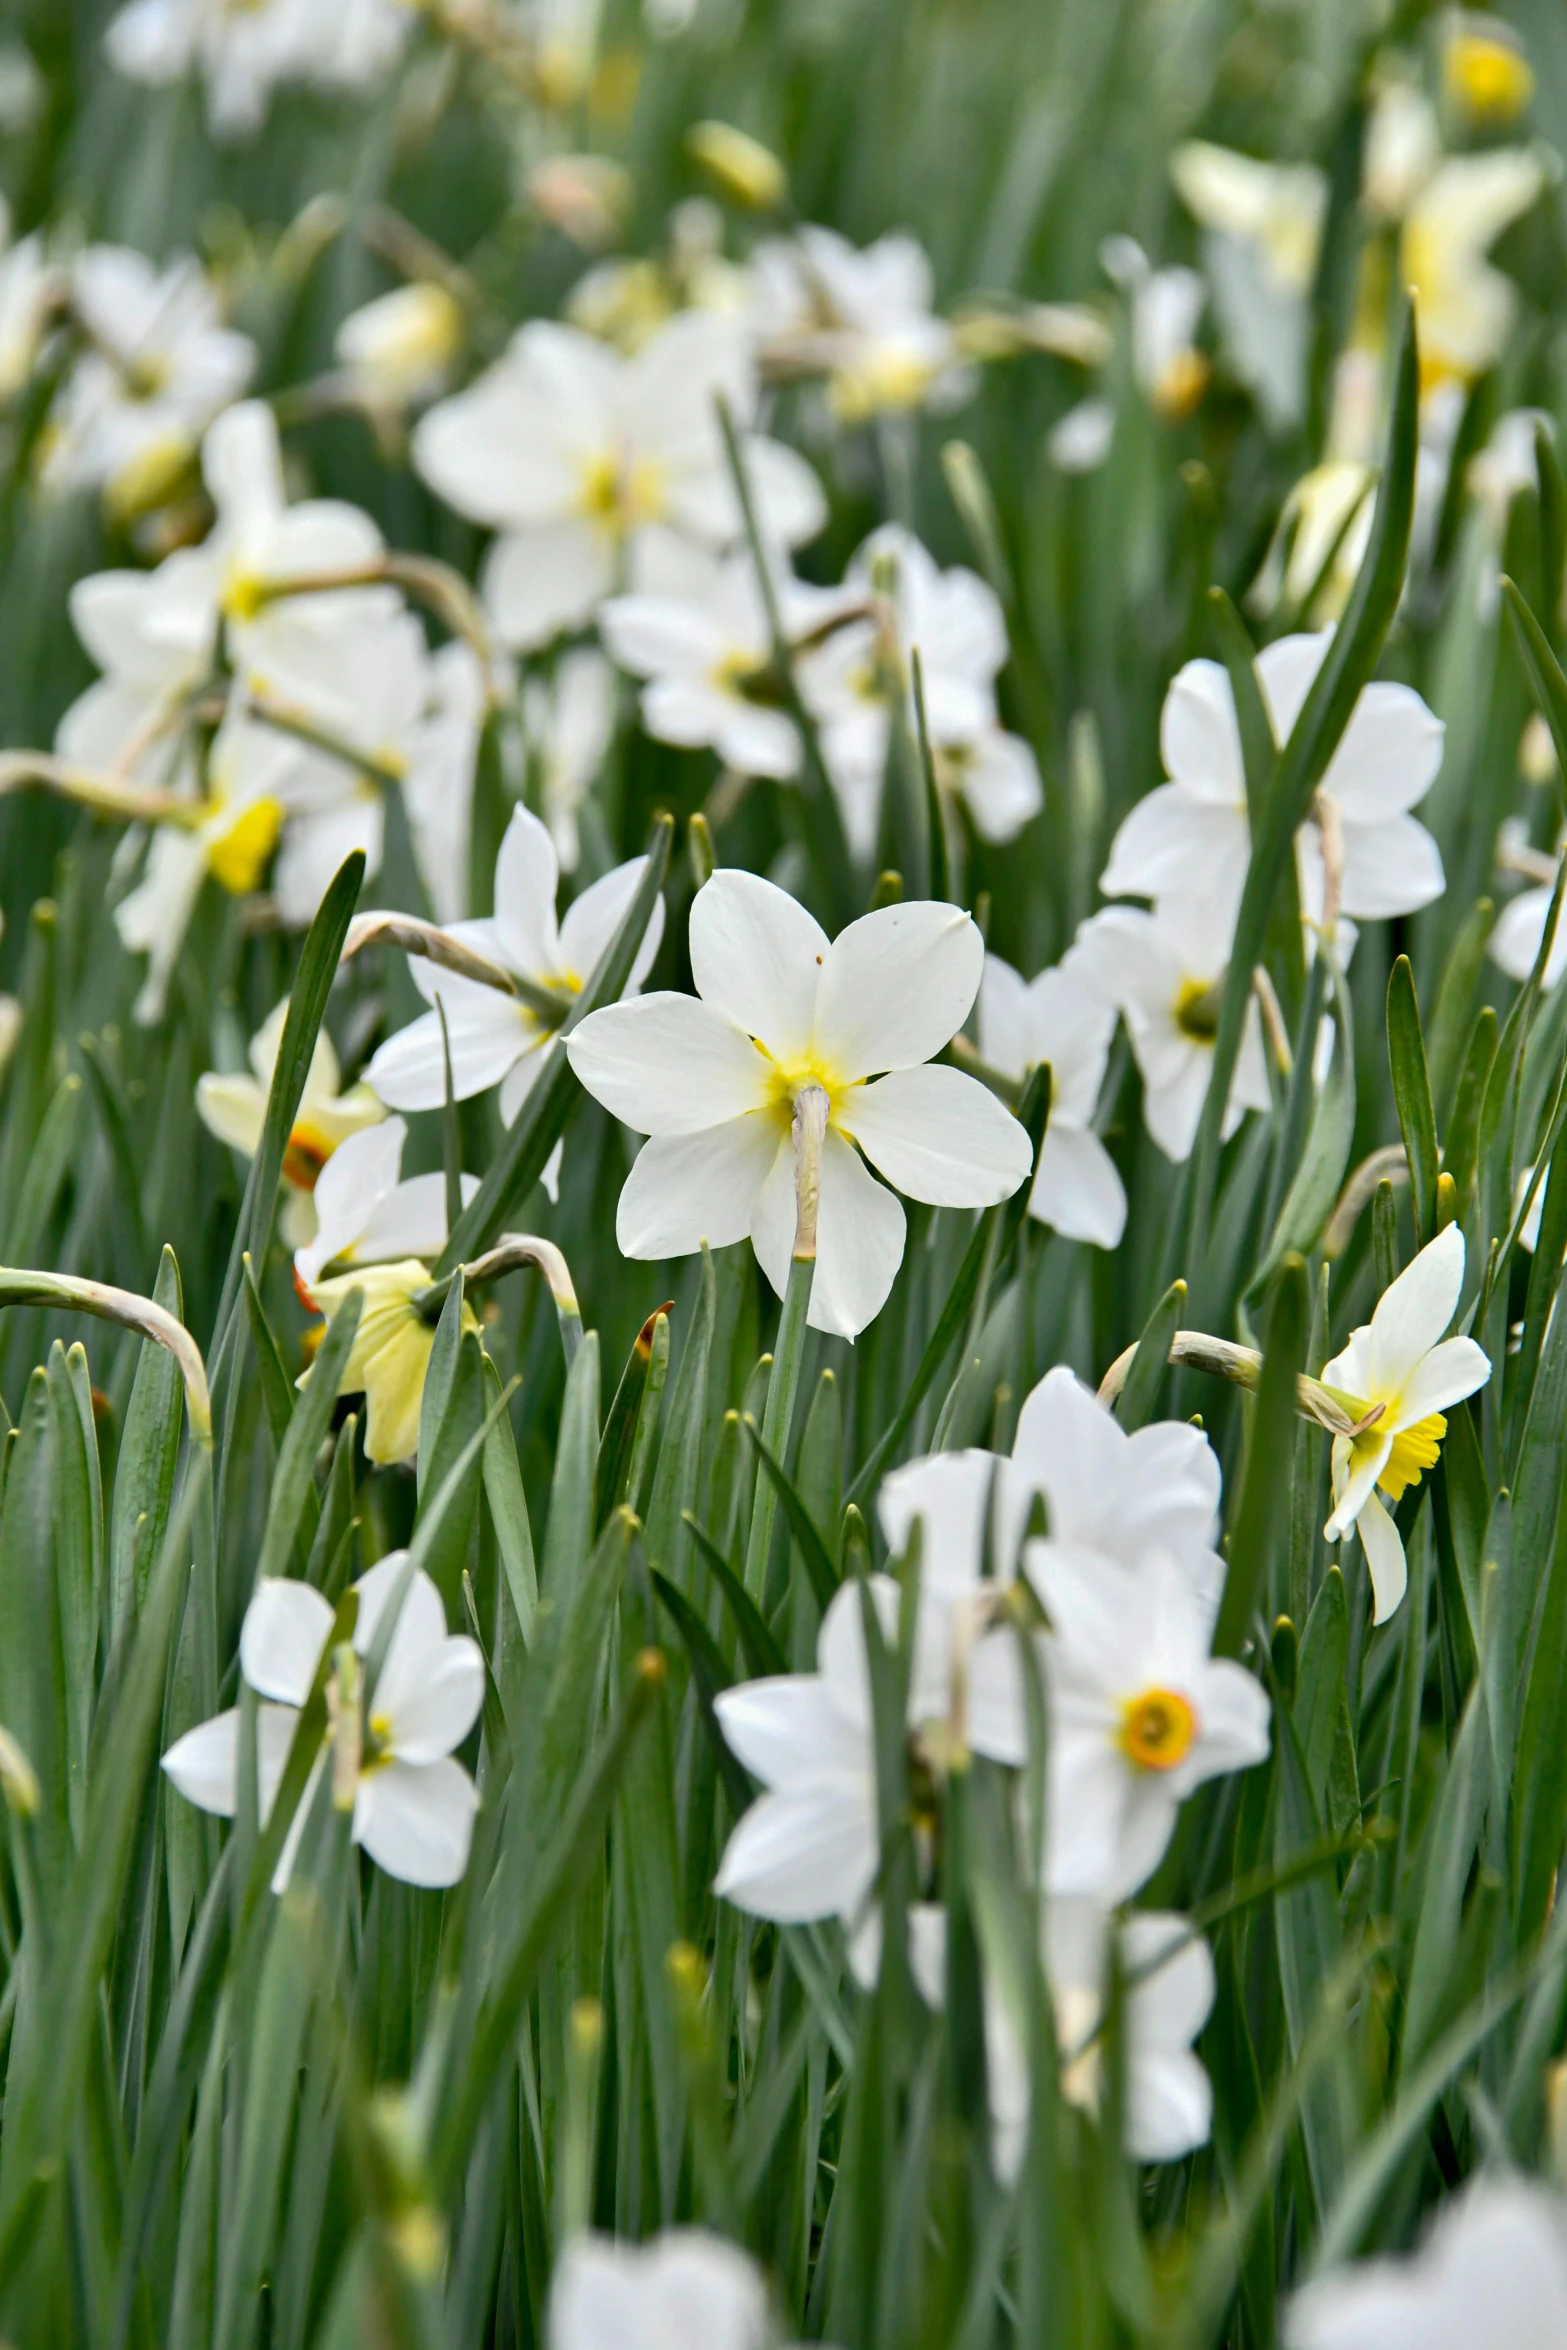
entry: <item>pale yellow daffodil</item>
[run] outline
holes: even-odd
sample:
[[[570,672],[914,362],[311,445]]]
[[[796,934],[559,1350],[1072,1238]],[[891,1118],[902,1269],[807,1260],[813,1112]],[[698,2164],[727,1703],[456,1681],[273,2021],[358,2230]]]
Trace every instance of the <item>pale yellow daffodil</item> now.
[[[360,1083],[343,1091],[338,1058],[325,1029],[319,1033],[296,1116],[284,1152],[282,1171],[286,1192],[283,1220],[284,1237],[290,1247],[303,1246],[315,1236],[316,1218],[311,1196],[326,1161],[349,1136],[383,1120],[387,1112],[367,1084]],[[203,1122],[216,1137],[246,1157],[253,1157],[260,1145],[272,1079],[288,1008],[287,998],[276,1007],[250,1043],[248,1072],[203,1074],[196,1085],[196,1105]]]
[[[417,1455],[423,1391],[437,1327],[414,1302],[432,1284],[429,1269],[419,1260],[410,1259],[355,1269],[343,1276],[319,1282],[305,1294],[307,1304],[322,1311],[330,1322],[353,1290],[360,1290],[363,1300],[359,1325],[339,1383],[339,1394],[364,1393],[366,1404],[365,1452],[372,1463],[387,1465],[411,1460]],[[462,1313],[462,1329],[478,1334],[478,1321],[465,1302]]]

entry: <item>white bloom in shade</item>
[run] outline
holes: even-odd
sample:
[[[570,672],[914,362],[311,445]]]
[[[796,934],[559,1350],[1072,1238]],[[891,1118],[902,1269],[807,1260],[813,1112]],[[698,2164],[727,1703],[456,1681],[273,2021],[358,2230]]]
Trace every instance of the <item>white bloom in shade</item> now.
[[[313,1197],[325,1167],[339,1148],[384,1118],[384,1108],[367,1085],[359,1083],[343,1093],[338,1058],[324,1026],[318,1033],[299,1106],[284,1151],[281,1174],[285,1187],[284,1238],[291,1247],[302,1247],[316,1235],[317,1205]],[[204,1073],[197,1081],[196,1106],[203,1123],[221,1141],[250,1159],[259,1148],[277,1055],[288,1010],[286,997],[271,1013],[249,1046],[250,1073]]]
[[[809,1310],[812,1327],[852,1337],[881,1310],[902,1257],[906,1224],[900,1200],[872,1178],[865,1161],[909,1196],[937,1205],[979,1207],[1005,1199],[1030,1173],[1027,1133],[980,1083],[953,1068],[925,1066],[951,1040],[970,1010],[982,975],[983,943],[969,915],[950,905],[918,901],[882,908],[854,922],[832,942],[804,907],[760,876],[723,869],[696,896],[688,932],[696,998],[662,992],[591,1014],[569,1038],[571,1063],[587,1089],[630,1127],[649,1136],[620,1196],[616,1235],[624,1255],[654,1260],[751,1238],[764,1273],[783,1296],[797,1227],[793,1111],[805,1088],[820,1086],[830,1111],[821,1164],[817,1256]]]
[[[1339,1540],[1357,1527],[1365,1548],[1374,1596],[1374,1622],[1384,1622],[1405,1595],[1406,1565],[1402,1542],[1380,1494],[1393,1504],[1436,1463],[1446,1428],[1444,1410],[1487,1384],[1493,1367],[1481,1347],[1467,1336],[1444,1336],[1457,1309],[1464,1278],[1465,1242],[1456,1222],[1440,1231],[1382,1294],[1369,1325],[1356,1328],[1343,1351],[1324,1367],[1322,1382],[1363,1425],[1355,1436],[1334,1436],[1332,1451],[1333,1512],[1325,1528],[1326,1539]]]
[[[1362,204],[1374,218],[1384,221],[1400,221],[1441,160],[1440,132],[1434,110],[1416,84],[1393,78],[1378,92],[1367,119],[1362,170]]]
[[[435,1259],[448,1238],[444,1173],[439,1172],[398,1180],[407,1130],[402,1118],[393,1117],[352,1134],[340,1144],[323,1167],[315,1188],[316,1235],[295,1251],[297,1284],[309,1294],[328,1270],[407,1258]],[[478,1178],[465,1174],[459,1178],[463,1203],[466,1207],[479,1188]]]
[[[204,79],[210,128],[219,139],[249,135],[260,128],[276,86],[290,80],[313,80],[332,87],[360,87],[392,62],[406,38],[412,11],[399,0],[342,0],[330,10],[318,9],[307,0],[214,0],[129,0],[107,28],[106,45],[112,63],[130,79],[156,86],[172,85],[195,71]]]
[[[447,924],[461,919],[468,910],[473,789],[479,748],[489,704],[483,667],[470,645],[453,639],[424,661],[425,699],[409,735],[401,787],[417,864],[436,920]]]
[[[1204,228],[1204,257],[1227,347],[1237,371],[1258,398],[1270,423],[1277,429],[1298,420],[1303,400],[1309,324],[1307,301],[1315,274],[1328,198],[1328,179],[1314,166],[1267,163],[1202,141],[1177,146],[1170,162],[1173,181],[1182,200]]]
[[[1114,434],[1115,412],[1113,403],[1097,394],[1075,403],[1051,429],[1046,443],[1050,460],[1058,470],[1069,475],[1080,475],[1095,471],[1107,460]]]
[[[114,487],[135,467],[164,460],[171,466],[193,453],[208,424],[243,392],[255,368],[258,353],[251,339],[224,326],[216,294],[193,258],[178,258],[162,269],[135,250],[91,245],[78,257],[71,272],[69,296],[87,342],[54,402],[46,440],[43,477],[53,487]]]
[[[0,402],[15,397],[32,374],[50,318],[61,291],[61,273],[49,259],[43,238],[36,233],[13,242],[9,210],[0,198]]]
[[[1130,1894],[1152,1874],[1167,1847],[1181,1803],[1205,1780],[1261,1762],[1269,1750],[1269,1706],[1265,1692],[1243,1666],[1210,1656],[1215,1607],[1184,1566],[1166,1550],[1149,1548],[1131,1570],[1089,1550],[1055,1539],[1027,1544],[1023,1569],[1044,1605],[1052,1630],[1040,1640],[1046,1670],[1050,1726],[1045,1870],[1052,1893],[1091,1893],[1110,1903]]]
[[[551,2282],[546,2340],[549,2350],[770,2350],[777,2338],[761,2269],[745,2251],[702,2229],[677,2227],[640,2246],[589,2232],[572,2237],[559,2258]]]
[[[563,655],[548,678],[531,675],[523,685],[521,703],[524,733],[530,759],[537,762],[540,779],[540,804],[562,871],[575,872],[580,856],[578,814],[602,768],[614,732],[616,693],[614,670],[597,648],[579,647]]]
[[[365,1074],[381,1099],[400,1111],[439,1107],[446,1099],[446,1053],[449,1048],[454,1099],[464,1099],[498,1085],[501,1116],[510,1125],[545,1067],[559,1027],[526,1001],[446,970],[423,958],[409,958],[410,973],[428,1002],[445,1010],[446,1042],[437,1008],[382,1043]],[[556,921],[557,859],[548,831],[531,812],[520,808],[513,813],[497,859],[493,918],[453,925],[451,935],[489,960],[551,995],[563,1019],[619,930],[643,877],[647,861],[640,857],[617,867],[576,898],[561,921]],[[663,938],[663,901],[657,900],[628,979],[628,992],[639,988]]]
[[[948,411],[970,396],[975,379],[952,325],[933,311],[934,281],[928,256],[912,235],[892,234],[859,251],[834,231],[807,223],[793,240],[767,242],[753,255],[754,323],[766,360],[780,370],[825,373],[832,411],[844,424],[859,424],[879,415],[927,408]]]
[[[1168,690],[1161,718],[1161,752],[1169,780],[1136,804],[1116,834],[1101,885],[1107,895],[1165,898],[1197,892],[1217,902],[1230,922],[1238,906],[1250,853],[1250,833],[1240,741],[1228,673],[1218,662],[1196,659],[1181,668]],[[1319,789],[1333,804],[1342,841],[1341,913],[1366,921],[1417,911],[1440,895],[1446,885],[1440,855],[1432,836],[1410,812],[1434,783],[1443,755],[1444,727],[1412,687],[1378,680],[1362,690]],[[1287,739],[1331,645],[1333,631],[1277,639],[1256,657],[1256,676],[1276,741]],[[1324,910],[1323,838],[1314,816],[1296,834],[1302,903],[1308,919],[1319,920]]]
[[[1543,157],[1527,149],[1495,149],[1444,159],[1413,202],[1405,218],[1400,253],[1404,280],[1414,291],[1423,375],[1427,383],[1448,378],[1467,384],[1494,365],[1503,354],[1517,314],[1517,290],[1486,258],[1495,239],[1534,205],[1549,181]]]
[[[408,1586],[365,1719],[357,1724],[358,1765],[353,1777],[352,1836],[388,1874],[415,1885],[442,1887],[457,1883],[466,1869],[477,1802],[473,1782],[453,1756],[479,1717],[484,1687],[483,1655],[470,1637],[447,1635],[444,1604],[429,1577],[417,1570]],[[263,1821],[274,1803],[301,1711],[315,1688],[334,1625],[334,1610],[320,1592],[301,1582],[277,1579],[261,1583],[247,1611],[240,1642],[240,1672],[258,1696],[258,1801]],[[163,1768],[182,1794],[205,1811],[232,1818],[238,1807],[241,1714],[235,1706],[185,1735],[163,1757]],[[359,1598],[351,1645],[359,1657],[369,1654],[383,1611],[405,1571],[408,1553],[398,1550],[383,1559],[354,1585]],[[293,1821],[273,1886],[286,1883],[316,1784],[314,1772]]]
[[[313,499],[290,505],[284,478],[281,443],[275,418],[267,403],[247,400],[228,410],[210,429],[201,448],[204,477],[217,512],[217,527],[207,545],[222,557],[221,595],[239,665],[257,664],[262,673],[287,651],[288,632],[311,624],[328,630],[347,617],[398,610],[401,600],[395,588],[381,585],[289,596],[277,593],[286,583],[302,583],[374,567],[385,553],[383,537],[369,515],[342,500]],[[273,635],[281,637],[282,654],[273,656]]]
[[[1487,943],[1487,953],[1502,971],[1518,982],[1528,980],[1540,950],[1554,893],[1554,883],[1542,883],[1520,892],[1502,908]],[[1558,985],[1567,966],[1567,927],[1558,922],[1544,966],[1542,984],[1548,991]]]
[[[858,1581],[850,1580],[836,1593],[821,1624],[817,1673],[772,1676],[732,1687],[714,1700],[720,1726],[730,1748],[765,1790],[731,1832],[715,1882],[715,1892],[751,1915],[788,1923],[838,1916],[852,1937],[859,1931],[880,1864],[873,1712]],[[901,1594],[890,1576],[871,1576],[868,1588],[886,1639],[896,1638]]]
[[[111,21],[105,40],[111,62],[130,79],[156,86],[173,84],[196,70],[206,83],[208,121],[219,138],[251,133],[260,125],[276,83],[300,70],[308,53],[312,13],[307,0],[257,0],[236,10],[228,0],[132,0]]]
[[[1126,1197],[1119,1173],[1092,1125],[1116,1023],[1116,1011],[1100,989],[1085,980],[1070,953],[1063,963],[1027,982],[1000,957],[987,954],[979,998],[979,1051],[987,1065],[1018,1080],[1042,1062],[1051,1064],[1051,1095],[1049,1121],[1030,1200],[1030,1214],[1068,1237],[1111,1249],[1118,1245],[1125,1225]]]
[[[421,474],[453,507],[499,533],[485,563],[484,593],[498,631],[507,644],[526,649],[587,621],[616,588],[639,589],[668,535],[717,549],[738,542],[743,528],[715,409],[721,395],[743,434],[754,422],[758,388],[742,322],[705,311],[676,317],[629,360],[574,328],[537,320],[521,328],[505,357],[467,390],[429,410],[415,431],[413,456]],[[766,542],[790,547],[816,534],[826,515],[820,487],[804,460],[781,444],[752,435],[745,443],[745,462]]]
[[[918,539],[898,525],[886,525],[874,532],[853,557],[843,583],[843,604],[868,606],[865,616],[833,629],[797,666],[801,694],[820,728],[822,753],[842,808],[849,845],[861,859],[873,855],[894,723],[914,727],[911,654],[920,653],[927,715],[938,787],[963,799],[982,838],[1011,840],[1043,803],[1037,767],[1028,744],[1001,729],[996,713],[995,680],[1008,658],[1006,627],[998,600],[985,582],[961,565],[942,572]]]
[[[464,317],[461,305],[445,286],[423,279],[392,290],[351,312],[336,331],[335,354],[357,396],[373,411],[399,412],[428,403],[444,389],[464,340]]]
[[[1129,299],[1133,372],[1140,390],[1158,415],[1174,423],[1190,413],[1206,386],[1210,368],[1195,339],[1207,297],[1207,285],[1199,271],[1182,266],[1154,269],[1140,246],[1129,236],[1108,238],[1099,250],[1102,264]]]
[[[193,790],[188,732],[180,721],[183,703],[213,672],[217,638],[216,561],[205,549],[177,550],[152,572],[109,571],[77,580],[70,594],[70,615],[78,637],[103,674],[70,705],[57,729],[56,750],[66,762],[94,771],[118,770],[129,783]]]
[[[1475,2182],[1442,2207],[1425,2246],[1413,2257],[1379,2257],[1318,2278],[1294,2296],[1284,2313],[1283,2338],[1289,2350],[1556,2350],[1567,2336],[1567,2216],[1558,2197],[1533,2180],[1505,2176]]]
[[[682,577],[666,590],[611,598],[600,614],[606,648],[621,667],[646,681],[639,700],[643,725],[653,738],[685,747],[711,747],[735,773],[787,780],[797,775],[802,751],[798,731],[783,705],[782,682],[775,673],[767,618],[750,553],[739,552],[723,561],[694,551],[681,565]],[[782,576],[775,581],[784,633],[792,638],[841,604],[842,598]]]
[[[1191,2046],[1211,2012],[1216,1988],[1211,1954],[1205,1941],[1192,1935],[1184,1917],[1143,1911],[1130,1916],[1118,1930],[1119,1959],[1127,1981],[1122,2012],[1125,2077],[1124,2146],[1134,2161],[1170,2162],[1208,2141],[1212,2116],[1212,2084]],[[1104,2016],[1112,1924],[1102,1904],[1086,1897],[1055,1896],[1043,1902],[1041,1938],[1063,2064],[1061,2092],[1072,2103],[1097,2112],[1102,2096],[1102,2060],[1096,2036]],[[987,1979],[984,2005],[993,2162],[999,2178],[1008,2185],[1016,2178],[1026,2151],[1031,2100],[1025,2040],[999,1987]]]
[[[1076,950],[1083,974],[1122,1014],[1144,1084],[1144,1119],[1157,1145],[1178,1165],[1192,1150],[1208,1088],[1231,935],[1231,910],[1209,900],[1176,898],[1164,902],[1155,914],[1116,905],[1091,918],[1080,930]],[[1228,1137],[1248,1109],[1267,1109],[1270,1097],[1255,1001],[1249,1001],[1222,1131]]]

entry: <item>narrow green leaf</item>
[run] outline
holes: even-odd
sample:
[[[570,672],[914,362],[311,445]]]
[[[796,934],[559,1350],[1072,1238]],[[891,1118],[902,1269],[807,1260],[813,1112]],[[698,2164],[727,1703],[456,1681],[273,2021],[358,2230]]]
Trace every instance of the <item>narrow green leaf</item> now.
[[[340,1380],[358,1328],[363,1293],[352,1290],[330,1322],[315,1361],[299,1397],[279,1452],[255,1575],[256,1584],[286,1573],[304,1528],[302,1548],[308,1550],[320,1514],[314,1491],[314,1468],[335,1407]],[[315,1506],[307,1516],[307,1492]]]
[[[1409,957],[1400,954],[1393,964],[1387,991],[1388,1049],[1396,1111],[1408,1161],[1417,1248],[1435,1236],[1435,1200],[1438,1159],[1436,1128],[1418,1004]]]
[[[771,1630],[714,1540],[689,1512],[685,1521],[709,1570],[714,1577],[739,1634],[749,1676],[778,1675],[787,1672],[787,1660]]]
[[[1115,1406],[1115,1416],[1130,1433],[1150,1421],[1164,1383],[1170,1348],[1186,1303],[1187,1286],[1184,1280],[1175,1280],[1165,1292],[1145,1324]]]

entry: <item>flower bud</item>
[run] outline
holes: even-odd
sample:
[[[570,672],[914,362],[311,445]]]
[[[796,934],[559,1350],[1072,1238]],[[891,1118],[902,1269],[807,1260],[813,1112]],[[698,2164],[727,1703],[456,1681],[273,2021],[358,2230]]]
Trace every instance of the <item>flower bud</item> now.
[[[728,123],[708,118],[689,128],[685,144],[691,157],[731,199],[759,212],[775,209],[787,194],[787,175],[780,159],[759,141]]]

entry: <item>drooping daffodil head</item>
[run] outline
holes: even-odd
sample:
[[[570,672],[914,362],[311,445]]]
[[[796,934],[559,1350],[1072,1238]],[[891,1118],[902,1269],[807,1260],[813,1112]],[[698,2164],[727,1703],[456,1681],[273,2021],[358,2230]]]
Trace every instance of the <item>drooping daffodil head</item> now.
[[[1355,1330],[1343,1351],[1325,1366],[1321,1381],[1358,1423],[1354,1433],[1334,1437],[1332,1456],[1333,1510],[1324,1531],[1334,1541],[1358,1527],[1372,1580],[1375,1623],[1386,1621],[1403,1598],[1407,1577],[1403,1544],[1388,1509],[1435,1464],[1447,1429],[1445,1411],[1487,1384],[1493,1366],[1479,1344],[1465,1336],[1445,1336],[1457,1308],[1464,1278],[1465,1246],[1461,1229],[1454,1223],[1438,1234],[1384,1292],[1369,1323]]]
[[[366,1455],[374,1464],[387,1465],[413,1460],[418,1450],[421,1404],[437,1325],[425,1302],[432,1275],[424,1262],[411,1258],[353,1269],[337,1277],[320,1281],[304,1293],[306,1304],[326,1315],[329,1324],[355,1289],[363,1294],[359,1324],[339,1381],[339,1394],[363,1393],[366,1400]],[[466,1302],[462,1310],[463,1329],[477,1333],[478,1321]]]

